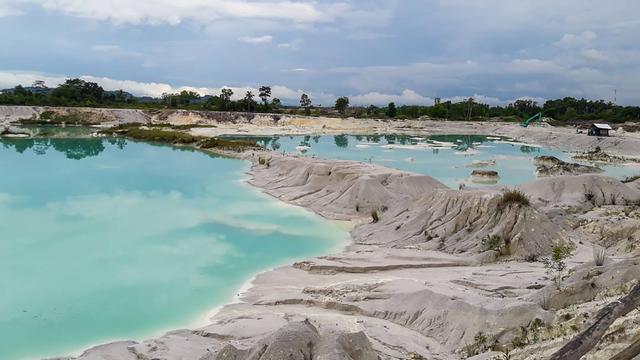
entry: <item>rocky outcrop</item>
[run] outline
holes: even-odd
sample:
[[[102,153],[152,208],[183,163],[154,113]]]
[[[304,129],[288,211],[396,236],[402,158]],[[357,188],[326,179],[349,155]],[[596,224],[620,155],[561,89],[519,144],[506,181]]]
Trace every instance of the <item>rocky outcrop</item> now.
[[[597,146],[594,150],[585,152],[578,154],[573,155],[572,158],[576,160],[600,163],[615,163],[636,162],[640,161],[639,159],[619,156],[609,154],[605,152],[599,147]]]
[[[609,206],[597,208],[583,215],[579,216],[578,229],[591,239],[593,243],[600,245],[605,249],[607,255],[623,256],[633,254],[640,255],[640,207],[634,206]]]
[[[362,163],[347,161],[326,161],[319,159],[300,158],[270,154],[263,154],[252,157],[256,163],[258,157],[267,157],[268,166],[257,165],[253,167],[251,184],[261,188],[271,195],[286,202],[306,207],[328,218],[346,220],[361,217],[370,217],[372,212],[389,206],[398,201],[405,201],[437,189],[448,189],[445,185],[428,176],[419,175]]]
[[[5,137],[31,137],[32,135],[31,131],[21,128],[14,126],[12,126],[8,123],[0,123],[0,136]]]
[[[77,107],[18,106],[0,106],[0,120],[14,122],[18,121],[31,122],[60,123],[105,124],[114,125],[130,123],[159,123],[177,125],[205,125],[214,126],[218,124],[250,124],[260,126],[272,126],[284,122],[300,122],[304,117],[275,114],[265,114],[234,112],[225,112],[171,109],[150,110]]]
[[[560,176],[540,179],[517,187],[530,196],[532,203],[538,207],[549,209],[553,208],[572,209],[581,211],[590,209],[595,206],[608,205],[620,205],[640,201],[640,191],[632,188],[613,178],[602,175],[581,175],[577,176]]]
[[[326,217],[337,219],[360,217],[374,220],[371,224],[364,225],[354,230],[353,234],[359,244],[377,244],[384,247],[399,248],[413,247],[428,250],[436,250],[457,254],[463,253],[478,254],[491,249],[483,245],[483,239],[499,236],[503,255],[520,259],[536,257],[549,252],[554,244],[565,241],[560,229],[545,216],[532,207],[518,204],[501,205],[501,193],[494,190],[458,191],[450,190],[433,178],[399,171],[372,165],[346,161],[326,161],[314,159],[272,155],[267,166],[258,164],[252,169],[253,184],[264,189],[267,193],[285,201],[310,208]]]
[[[544,215],[532,207],[515,203],[504,205],[502,201],[502,194],[494,191],[435,191],[414,201],[397,203],[382,215],[380,221],[359,227],[354,232],[355,237],[362,243],[385,243],[391,247],[416,247],[421,249],[442,251],[455,254],[477,254],[490,250],[500,250],[502,256],[520,259],[534,258],[549,252],[553,245],[566,240],[561,230]],[[497,244],[488,245],[486,240],[492,236]]]
[[[470,168],[478,168],[495,166],[497,161],[493,160],[473,160],[473,161],[465,166],[465,167]]]
[[[565,162],[553,156],[539,156],[534,158],[534,164],[536,167],[536,175],[539,177],[544,177],[564,175],[574,175],[596,173],[603,173],[602,169],[592,166]]]
[[[627,183],[627,185],[631,187],[640,191],[640,178],[639,178]]]
[[[284,359],[297,360],[330,360],[334,359],[355,360],[378,360],[379,358],[365,334],[361,332],[353,333],[333,333],[321,336],[316,327],[306,320],[301,322],[291,322],[272,334],[263,339],[250,349],[240,350],[229,344],[217,353],[206,356],[201,360],[280,360]]]
[[[497,171],[489,170],[473,170],[471,174],[471,181],[476,183],[480,183],[495,184],[499,179],[499,175]]]

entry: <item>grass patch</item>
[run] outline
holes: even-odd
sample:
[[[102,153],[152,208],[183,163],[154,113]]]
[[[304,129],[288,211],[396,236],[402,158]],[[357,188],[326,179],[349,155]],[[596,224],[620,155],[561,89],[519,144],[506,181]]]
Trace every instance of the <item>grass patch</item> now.
[[[199,140],[192,135],[176,131],[169,131],[158,129],[151,129],[131,128],[126,131],[126,136],[134,139],[147,141],[160,142],[174,144],[191,144],[195,143]]]
[[[530,206],[530,201],[528,196],[524,192],[517,190],[506,190],[502,195],[500,199],[498,204],[498,208],[503,209],[512,204],[518,204],[522,206]]]
[[[113,128],[101,131],[102,134],[110,135],[115,134],[136,140],[165,143],[175,145],[191,145],[198,148],[205,149],[214,149],[236,151],[240,152],[246,150],[258,148],[257,142],[242,140],[230,140],[218,138],[210,138],[198,136],[194,136],[185,132],[158,128],[154,127],[151,128],[147,127],[143,128],[137,124],[124,124]]]
[[[210,149],[214,148],[217,149],[232,150],[236,150],[240,151],[242,150],[255,148],[257,147],[257,143],[253,141],[241,140],[229,140],[217,138],[206,138],[199,141],[198,144],[199,147],[205,149]]]

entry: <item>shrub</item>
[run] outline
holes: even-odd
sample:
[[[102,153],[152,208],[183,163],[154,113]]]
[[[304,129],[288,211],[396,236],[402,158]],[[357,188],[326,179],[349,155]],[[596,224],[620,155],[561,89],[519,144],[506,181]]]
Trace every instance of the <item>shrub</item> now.
[[[266,163],[266,159],[262,157],[259,157],[258,159],[258,163],[261,165],[265,165]]]
[[[585,189],[584,197],[586,201],[590,203],[595,206],[596,204],[595,197],[595,193],[591,190],[590,189],[588,190]]]
[[[504,243],[501,236],[497,235],[493,235],[489,236],[486,236],[486,237],[482,239],[482,245],[483,251],[488,251],[492,250],[494,251],[501,252],[503,248]]]
[[[552,277],[557,287],[559,287],[564,275],[567,266],[566,265],[565,260],[572,255],[572,249],[569,245],[561,244],[557,244],[552,248],[552,252],[551,256],[543,259],[543,262],[547,271],[547,274]]]
[[[596,266],[601,266],[603,265],[606,258],[606,252],[605,248],[597,246],[593,246],[593,254],[594,262]]]
[[[485,352],[491,349],[492,344],[489,338],[482,332],[478,332],[474,337],[474,342],[464,347],[463,349],[468,357],[471,357]]]
[[[371,215],[373,223],[375,223],[379,222],[379,214],[377,209],[375,209],[371,211]]]
[[[501,210],[511,204],[518,204],[522,206],[530,206],[530,201],[528,197],[524,192],[517,190],[508,190],[503,193],[498,205]]]
[[[220,149],[236,151],[240,151],[257,147],[257,143],[253,141],[239,140],[229,140],[217,138],[207,138],[199,141],[197,145],[201,148],[205,149],[209,149],[213,148]]]

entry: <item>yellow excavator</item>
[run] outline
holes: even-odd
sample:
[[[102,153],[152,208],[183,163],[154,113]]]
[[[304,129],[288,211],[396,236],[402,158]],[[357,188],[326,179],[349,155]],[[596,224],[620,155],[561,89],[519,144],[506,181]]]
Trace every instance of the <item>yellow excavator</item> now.
[[[531,122],[542,122],[543,118],[543,116],[542,112],[540,112],[535,115],[529,118],[520,124],[523,127],[528,127]]]

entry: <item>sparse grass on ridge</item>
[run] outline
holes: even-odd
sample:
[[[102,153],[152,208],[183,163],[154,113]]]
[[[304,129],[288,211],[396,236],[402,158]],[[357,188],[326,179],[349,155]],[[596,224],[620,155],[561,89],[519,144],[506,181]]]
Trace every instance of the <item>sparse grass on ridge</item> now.
[[[518,204],[522,206],[530,206],[530,201],[528,196],[523,192],[519,190],[506,190],[502,195],[498,204],[498,207],[502,209],[506,207],[511,204]]]

